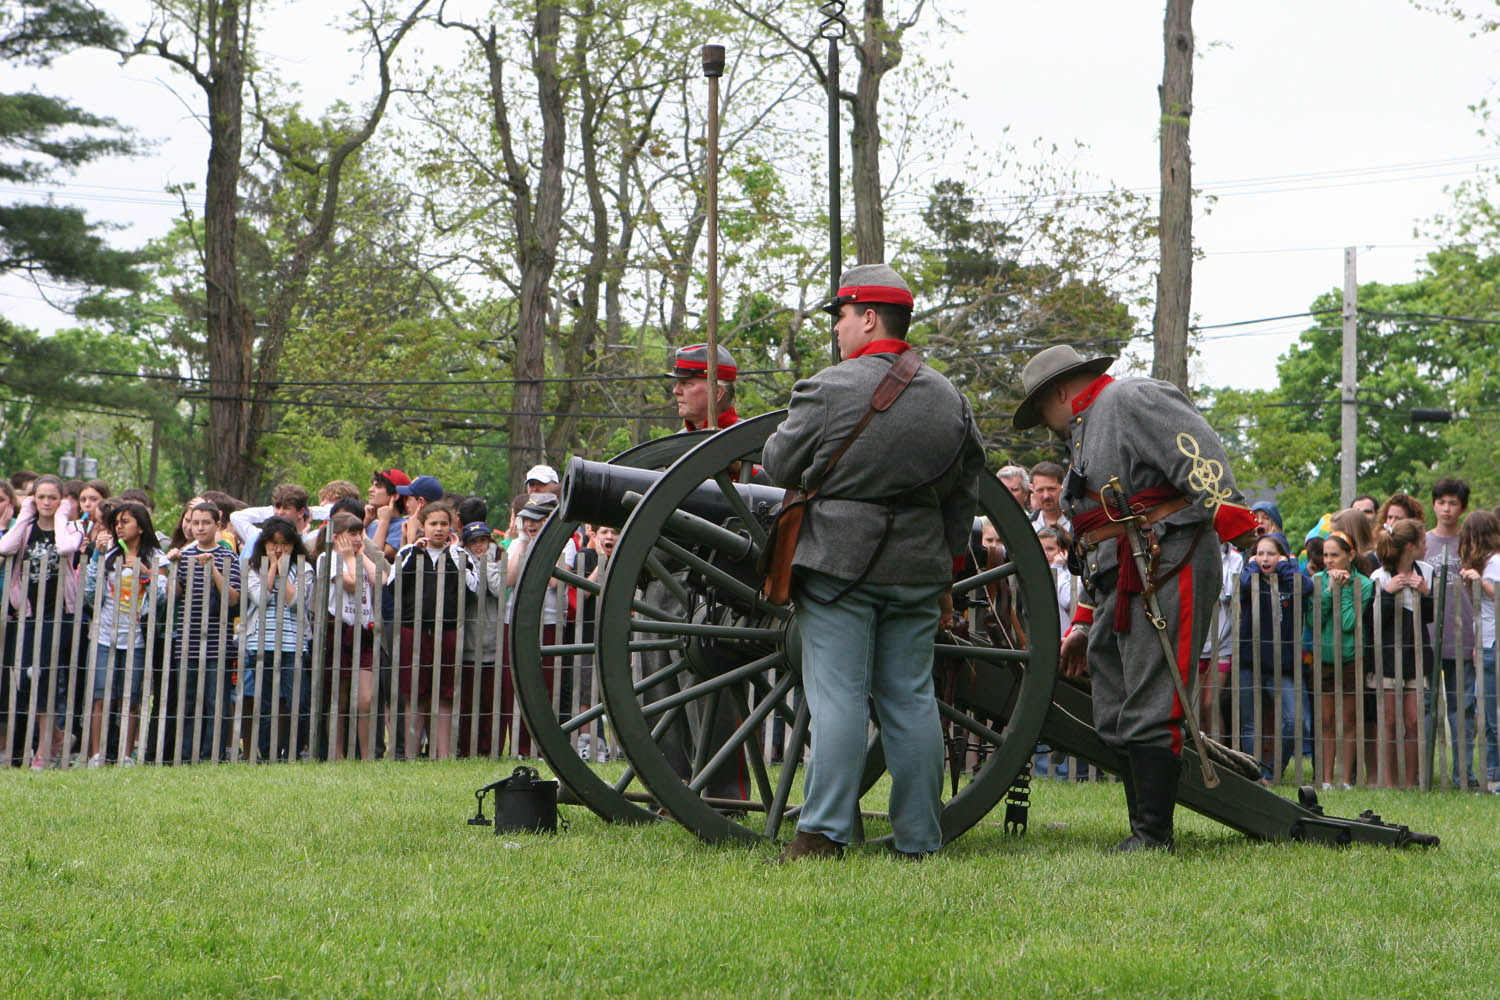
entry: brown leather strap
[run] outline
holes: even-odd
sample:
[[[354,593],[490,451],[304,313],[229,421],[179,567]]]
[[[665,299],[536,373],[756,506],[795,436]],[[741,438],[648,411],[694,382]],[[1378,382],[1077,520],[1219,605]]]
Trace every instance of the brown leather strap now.
[[[806,495],[806,499],[813,499],[836,463],[856,440],[877,413],[887,410],[905,390],[922,364],[921,357],[913,351],[908,351],[899,356],[877,386],[872,396],[871,404],[853,430],[832,456],[825,467],[817,485],[810,489]]]
[[[1093,548],[1105,541],[1119,537],[1127,527],[1125,522],[1113,521],[1105,525],[1081,535],[1078,541],[1087,548]],[[1181,496],[1147,509],[1141,515],[1149,526],[1172,514],[1189,506],[1190,501],[1186,497]]]

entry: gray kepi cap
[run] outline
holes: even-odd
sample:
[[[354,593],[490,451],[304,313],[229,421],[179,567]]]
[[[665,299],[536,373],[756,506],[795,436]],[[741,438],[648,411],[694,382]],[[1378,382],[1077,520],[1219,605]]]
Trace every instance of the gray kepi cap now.
[[[1021,374],[1022,390],[1025,396],[1013,415],[1013,426],[1020,431],[1037,426],[1042,419],[1038,404],[1041,393],[1052,383],[1063,377],[1083,373],[1095,375],[1103,374],[1115,361],[1116,357],[1104,356],[1086,359],[1070,345],[1054,345],[1039,352],[1024,367]]]
[[[859,265],[844,272],[841,277],[837,293],[822,305],[822,309],[835,316],[839,315],[842,305],[846,303],[872,304],[883,303],[911,310],[914,306],[914,297],[905,280],[891,267],[885,263]]]

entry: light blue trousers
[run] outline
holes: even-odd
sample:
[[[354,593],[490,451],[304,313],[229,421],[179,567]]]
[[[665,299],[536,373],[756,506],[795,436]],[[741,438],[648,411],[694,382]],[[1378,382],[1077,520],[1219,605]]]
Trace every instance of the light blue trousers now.
[[[864,766],[871,697],[891,780],[889,811],[896,849],[907,852],[936,851],[942,844],[940,820],[943,741],[932,679],[933,649],[942,585],[862,584],[834,604],[819,603],[838,594],[849,582],[823,574],[799,570],[794,594],[801,633],[803,681],[811,715],[811,758],[805,777],[805,800],[797,829],[822,834],[843,845],[852,839]]]

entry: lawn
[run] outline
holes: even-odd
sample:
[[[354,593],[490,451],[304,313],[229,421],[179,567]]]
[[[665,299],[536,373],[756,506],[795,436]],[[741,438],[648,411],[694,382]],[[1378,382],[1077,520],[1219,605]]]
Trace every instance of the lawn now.
[[[643,828],[612,827],[575,808],[563,809],[571,828],[557,836],[505,835],[466,825],[476,787],[511,769],[487,762],[246,766],[0,774],[0,996],[578,996],[1377,997],[1489,996],[1499,972],[1500,796],[1359,791],[1322,794],[1330,813],[1350,816],[1366,808],[1444,839],[1430,851],[1258,844],[1191,814],[1180,819],[1178,856],[1105,856],[1100,849],[1122,836],[1124,812],[1119,787],[1041,782],[1033,796],[1030,833],[1017,839],[985,824],[922,865],[894,861],[870,847],[838,862],[768,867],[773,850],[705,846],[670,822]]]

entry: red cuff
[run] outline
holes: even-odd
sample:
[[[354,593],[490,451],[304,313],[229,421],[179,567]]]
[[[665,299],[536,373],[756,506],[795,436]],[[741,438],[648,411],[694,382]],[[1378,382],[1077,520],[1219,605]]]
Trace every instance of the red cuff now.
[[[1079,603],[1076,607],[1069,624],[1092,624],[1094,620],[1094,607]]]
[[[964,555],[952,556],[952,573],[956,578],[965,572],[967,557]]]
[[[1248,533],[1253,533],[1256,525],[1254,514],[1248,508],[1230,503],[1221,503],[1215,512],[1213,524],[1220,541],[1225,542],[1233,541]]]

